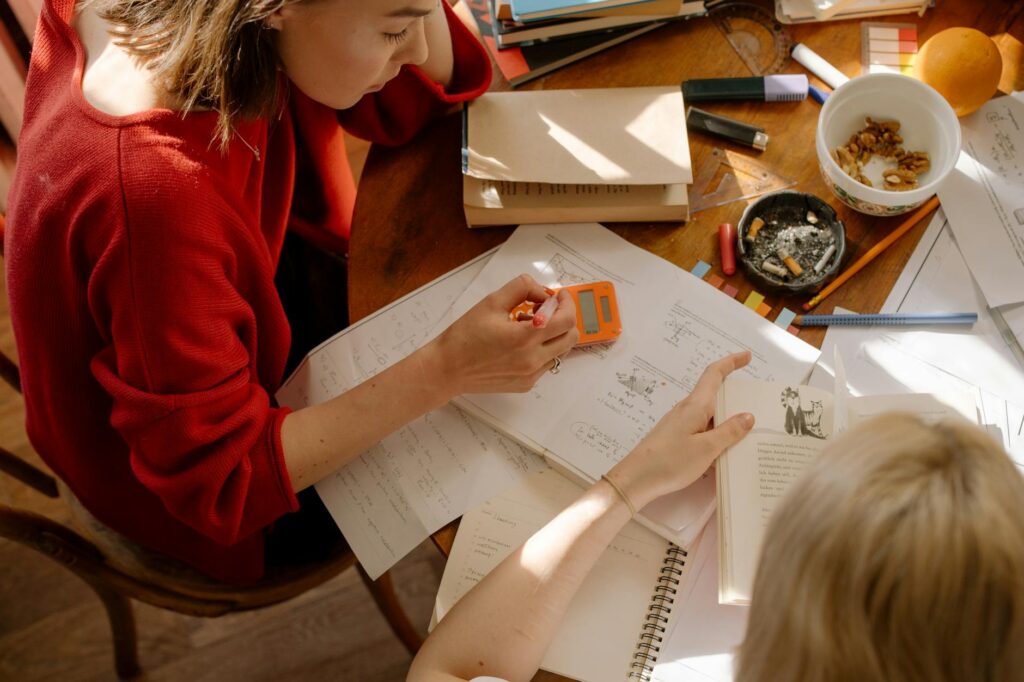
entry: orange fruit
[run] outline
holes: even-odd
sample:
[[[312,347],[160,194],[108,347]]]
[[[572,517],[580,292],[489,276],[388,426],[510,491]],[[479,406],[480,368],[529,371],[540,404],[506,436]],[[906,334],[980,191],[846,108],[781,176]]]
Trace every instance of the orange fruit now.
[[[997,47],[990,37],[974,28],[957,27],[944,30],[930,37],[919,50],[914,61],[913,70],[916,78],[936,89],[950,104],[958,116],[964,116],[976,110],[992,97],[998,86],[1002,70],[1002,59]]]

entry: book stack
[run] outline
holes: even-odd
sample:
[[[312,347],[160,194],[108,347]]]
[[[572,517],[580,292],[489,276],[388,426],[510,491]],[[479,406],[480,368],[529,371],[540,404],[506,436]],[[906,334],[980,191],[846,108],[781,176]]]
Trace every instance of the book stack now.
[[[705,0],[468,0],[468,6],[483,40],[492,54],[499,69],[511,85],[515,86],[662,26],[669,21],[705,14]]]
[[[682,93],[678,86],[658,87],[594,89],[488,93],[468,106],[464,113],[463,148],[464,211],[469,226],[600,221],[624,222],[685,221],[689,214],[687,187],[692,181]]]

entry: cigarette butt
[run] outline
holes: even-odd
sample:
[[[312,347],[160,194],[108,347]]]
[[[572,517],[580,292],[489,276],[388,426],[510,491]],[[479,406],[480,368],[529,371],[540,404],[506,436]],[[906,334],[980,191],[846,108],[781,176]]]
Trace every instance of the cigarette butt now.
[[[785,249],[779,248],[777,254],[778,256],[794,276],[801,276],[803,269],[796,260],[785,251]]]
[[[814,271],[819,274],[825,267],[829,260],[835,252],[836,248],[835,244],[831,244],[822,256],[814,266]]]
[[[745,240],[752,243],[756,238],[757,234],[764,225],[764,221],[760,217],[755,217],[752,221],[745,236]]]
[[[783,279],[787,278],[789,274],[788,270],[766,259],[761,265],[761,269],[765,271],[773,274]]]

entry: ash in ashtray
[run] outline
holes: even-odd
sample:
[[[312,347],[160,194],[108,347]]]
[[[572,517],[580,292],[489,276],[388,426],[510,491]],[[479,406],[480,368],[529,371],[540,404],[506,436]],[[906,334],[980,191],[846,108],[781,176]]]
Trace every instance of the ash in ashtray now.
[[[791,285],[799,285],[817,281],[834,260],[837,248],[835,233],[825,221],[821,220],[811,211],[797,213],[790,207],[779,207],[785,210],[774,211],[770,209],[764,214],[753,218],[744,238],[745,258],[770,280]]]

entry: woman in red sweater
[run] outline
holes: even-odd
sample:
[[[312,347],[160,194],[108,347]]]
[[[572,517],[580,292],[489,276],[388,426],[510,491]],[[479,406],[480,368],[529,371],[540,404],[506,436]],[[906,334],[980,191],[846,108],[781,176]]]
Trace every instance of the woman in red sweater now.
[[[545,332],[507,321],[508,311],[524,299],[541,300],[545,293],[534,281],[521,277],[487,298],[431,343],[361,386],[318,406],[294,412],[275,406],[271,397],[282,381],[293,337],[274,278],[289,233],[344,254],[355,192],[339,125],[373,141],[396,144],[410,138],[434,115],[486,91],[490,78],[489,58],[444,2],[416,0],[46,0],[37,30],[29,75],[17,173],[10,194],[5,242],[8,290],[21,365],[30,441],[94,516],[126,536],[225,580],[252,580],[263,574],[265,529],[299,507],[296,492],[312,485],[390,432],[463,392],[526,390],[575,340],[572,301],[563,301]],[[320,292],[343,308],[344,291]]]

